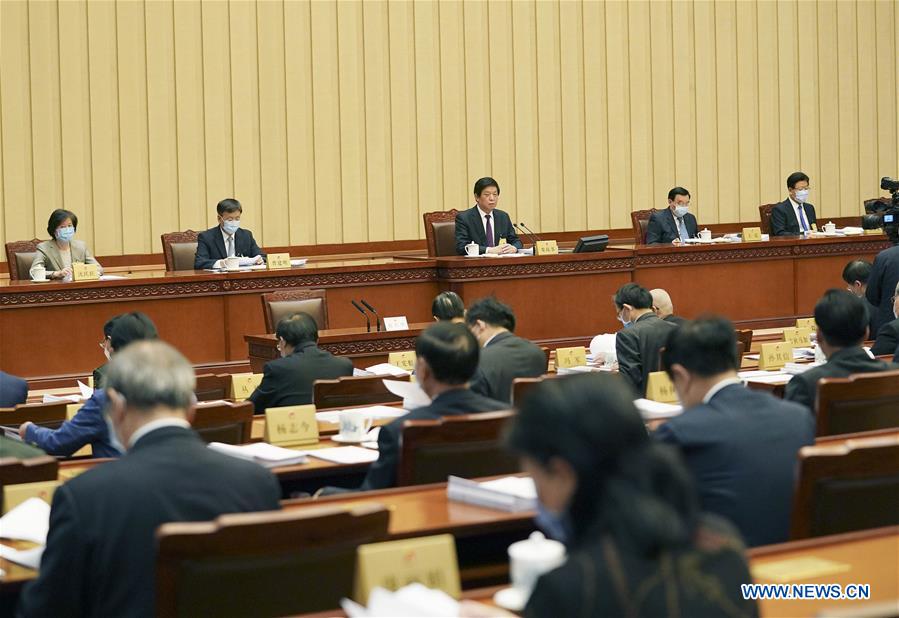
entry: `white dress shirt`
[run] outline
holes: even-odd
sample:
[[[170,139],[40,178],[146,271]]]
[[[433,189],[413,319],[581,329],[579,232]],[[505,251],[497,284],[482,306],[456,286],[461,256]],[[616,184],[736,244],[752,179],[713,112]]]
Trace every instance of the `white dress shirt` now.
[[[726,378],[713,385],[706,393],[702,400],[703,404],[708,404],[713,397],[721,390],[726,387],[735,384],[742,384],[742,380],[736,377],[729,378]]]

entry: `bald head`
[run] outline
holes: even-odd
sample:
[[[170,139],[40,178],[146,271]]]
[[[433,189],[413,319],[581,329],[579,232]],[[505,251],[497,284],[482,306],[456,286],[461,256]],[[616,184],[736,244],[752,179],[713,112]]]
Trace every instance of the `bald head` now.
[[[664,289],[658,288],[650,291],[652,298],[653,306],[653,310],[660,318],[664,318],[674,313],[672,302],[669,294]]]

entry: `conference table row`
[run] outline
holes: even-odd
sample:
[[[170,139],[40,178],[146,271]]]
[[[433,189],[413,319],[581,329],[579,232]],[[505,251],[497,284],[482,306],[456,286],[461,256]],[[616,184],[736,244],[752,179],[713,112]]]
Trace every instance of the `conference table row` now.
[[[884,235],[801,239],[781,238],[764,242],[674,246],[612,246],[600,253],[480,258],[361,254],[337,259],[327,256],[311,257],[305,265],[284,270],[255,270],[234,273],[199,271],[168,272],[145,268],[115,273],[122,278],[68,283],[0,280],[0,368],[49,387],[53,378],[86,374],[105,360],[99,347],[103,324],[115,314],[142,310],[156,322],[161,337],[181,350],[199,370],[222,371],[249,370],[248,338],[265,334],[261,294],[293,288],[326,289],[328,328],[323,337],[331,347],[363,367],[391,351],[410,348],[410,332],[364,332],[365,319],[350,302],[364,298],[382,316],[404,316],[411,325],[431,322],[431,299],[442,290],[456,290],[467,303],[492,294],[515,308],[518,334],[551,348],[582,344],[594,334],[618,330],[611,296],[621,285],[633,281],[648,288],[663,287],[671,293],[677,314],[689,317],[712,311],[729,316],[741,329],[784,325],[810,314],[815,302],[827,288],[842,287],[841,273],[846,261],[859,258],[870,260],[889,243]]]

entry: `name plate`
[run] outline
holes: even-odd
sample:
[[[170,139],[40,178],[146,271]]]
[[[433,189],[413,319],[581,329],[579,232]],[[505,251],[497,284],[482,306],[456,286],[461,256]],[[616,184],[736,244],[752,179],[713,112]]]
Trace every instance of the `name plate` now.
[[[358,547],[353,599],[366,606],[371,589],[379,587],[394,591],[416,581],[430,588],[441,590],[457,600],[461,593],[460,579],[453,535],[443,535],[362,545]]]
[[[97,264],[92,264],[76,263],[78,262],[72,264],[73,280],[78,281],[95,280],[99,279],[99,270]]]
[[[866,235],[877,235],[884,234],[884,232],[882,228],[877,228],[875,229],[869,229],[863,230],[863,234]]]
[[[778,342],[772,343],[762,344],[760,354],[759,365],[759,369],[766,370],[771,370],[783,368],[786,363],[793,361],[792,345],[786,342]]]
[[[657,371],[649,374],[647,381],[647,393],[646,398],[656,402],[669,403],[678,403],[679,400],[673,383],[665,371]]]
[[[52,505],[52,498],[55,491],[62,483],[58,480],[47,481],[6,485],[3,489],[3,512],[4,514],[11,510],[29,498],[36,497]]]
[[[808,347],[810,344],[810,336],[813,330],[809,328],[787,327],[783,329],[785,343],[790,343],[793,348],[802,347]]]
[[[536,241],[534,248],[534,254],[539,256],[548,255],[557,255],[559,251],[557,243],[555,240],[548,240],[544,241]]]
[[[817,328],[816,323],[814,317],[810,317],[808,318],[801,318],[797,319],[795,324],[796,328],[806,328],[814,332]]]
[[[762,239],[762,233],[760,227],[750,227],[742,229],[742,242],[760,242]]]
[[[265,418],[264,441],[270,444],[286,447],[316,444],[319,439],[318,424],[315,417],[315,405],[298,405],[273,408],[265,410]]]
[[[556,348],[556,368],[570,368],[580,366],[584,366],[587,364],[586,355],[586,348],[582,346],[578,347]]]
[[[409,330],[409,328],[406,316],[396,316],[394,317],[387,317],[383,318],[383,323],[385,331],[400,331]]]
[[[263,374],[242,373],[244,374],[232,374],[231,379],[231,398],[237,401],[243,401],[251,394],[262,381]]]
[[[276,254],[268,254],[266,258],[267,268],[270,270],[287,269],[291,269],[290,257],[289,253],[278,253]]]
[[[391,352],[388,356],[388,364],[395,366],[410,372],[414,371],[416,362],[416,355],[414,351],[406,351],[402,352]]]

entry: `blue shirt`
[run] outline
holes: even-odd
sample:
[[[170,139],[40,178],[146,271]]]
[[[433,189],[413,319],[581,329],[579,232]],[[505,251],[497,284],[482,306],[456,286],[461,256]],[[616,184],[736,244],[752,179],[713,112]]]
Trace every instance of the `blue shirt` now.
[[[29,424],[26,431],[25,441],[37,446],[50,455],[59,456],[70,456],[89,443],[92,448],[93,457],[120,457],[123,453],[118,444],[118,440],[112,438],[103,411],[106,404],[106,394],[104,389],[96,389],[91,398],[87,400],[72,419],[65,421],[57,430]]]

